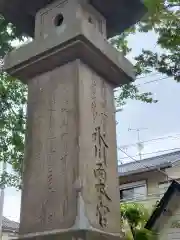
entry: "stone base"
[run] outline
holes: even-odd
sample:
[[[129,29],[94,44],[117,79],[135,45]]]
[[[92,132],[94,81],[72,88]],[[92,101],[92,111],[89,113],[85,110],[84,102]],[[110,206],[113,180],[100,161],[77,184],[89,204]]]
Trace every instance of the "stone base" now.
[[[123,234],[116,235],[103,232],[94,230],[71,230],[62,232],[64,231],[59,232],[57,231],[42,233],[32,234],[21,236],[20,235],[19,240],[49,240],[49,239],[53,240],[57,240],[61,239],[66,240],[105,240],[123,240],[124,238]]]

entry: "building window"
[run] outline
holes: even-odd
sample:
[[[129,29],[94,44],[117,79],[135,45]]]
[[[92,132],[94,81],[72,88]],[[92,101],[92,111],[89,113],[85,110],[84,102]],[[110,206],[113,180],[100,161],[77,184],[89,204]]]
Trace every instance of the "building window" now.
[[[146,199],[147,193],[146,183],[144,182],[140,182],[142,183],[135,182],[137,183],[125,184],[121,186],[120,187],[120,198],[123,202],[124,201],[139,200]]]

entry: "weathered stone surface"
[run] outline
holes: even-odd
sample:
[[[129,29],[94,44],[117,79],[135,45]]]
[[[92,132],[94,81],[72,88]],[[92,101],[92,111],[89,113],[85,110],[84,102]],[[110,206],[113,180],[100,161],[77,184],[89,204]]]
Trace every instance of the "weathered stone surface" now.
[[[35,35],[34,39],[43,39],[50,35],[53,35],[55,31],[60,33],[63,31],[65,31],[74,29],[74,26],[77,21],[82,21],[88,23],[94,27],[94,31],[98,31],[106,40],[106,19],[94,8],[89,4],[87,4],[82,0],[80,5],[78,0],[74,0],[72,1],[56,1],[54,2],[50,5],[48,5],[39,11],[36,16],[35,31]]]
[[[86,65],[77,60],[54,70],[38,76],[30,81],[28,85],[29,89],[28,108],[28,126],[23,190],[20,231],[21,234],[49,231],[60,229],[98,229],[107,233],[118,234],[120,226],[119,198],[118,181],[117,177],[115,117],[115,112],[113,94],[113,87]]]
[[[115,233],[119,233],[119,215],[120,217],[119,208],[119,195],[117,167],[116,142],[115,113],[113,87],[100,77],[86,65],[80,63],[79,74],[79,130],[80,128],[79,137],[79,144],[80,148],[79,157],[79,169],[80,177],[83,181],[83,198],[85,203],[87,216],[92,227],[103,230],[107,232]],[[103,173],[105,174],[104,178],[106,178],[104,182],[105,186],[105,191],[103,195],[103,203],[110,211],[103,215],[102,216],[107,223],[103,229],[100,223],[101,219],[101,215],[95,216],[98,214],[97,209],[99,202],[98,197],[99,179],[102,184],[103,182],[103,177]],[[97,139],[94,142],[92,138],[96,132],[96,128],[100,128],[100,135],[96,135]],[[105,196],[106,192],[108,196]]]
[[[69,228],[74,225],[77,211],[77,194],[75,190],[74,184],[78,176],[78,137],[77,133],[78,129],[77,116],[77,76],[76,72],[77,70],[76,63],[74,62],[52,71],[38,76],[30,81],[28,85],[29,92],[28,101],[28,113],[27,136],[25,166],[23,185],[20,233],[39,232],[62,228]]]
[[[69,231],[63,231],[59,232],[57,231],[51,232],[47,232],[43,234],[35,234],[23,236],[18,239],[23,240],[57,240],[61,239],[68,240],[105,240],[109,239],[110,240],[120,240],[124,239],[122,234],[116,235],[109,234],[94,230],[71,230]]]
[[[98,10],[107,20],[107,33],[108,37],[111,37],[122,32],[127,28],[139,21],[141,17],[145,14],[145,8],[143,4],[140,0],[110,0],[112,1],[106,0],[79,0],[80,2],[84,1],[87,2]],[[11,22],[18,27],[19,30],[33,37],[35,28],[35,18],[36,14],[39,10],[43,8],[49,3],[53,2],[53,0],[38,0],[34,1],[24,0],[0,0],[0,12],[7,20]],[[63,3],[67,0],[62,0]]]
[[[16,49],[7,55],[5,61],[5,70],[10,74],[20,79],[25,82],[37,75],[51,70],[78,58],[88,65],[107,80],[117,86],[134,80],[135,76],[133,66],[125,57],[108,43],[99,32],[95,31],[93,26],[85,22],[78,21],[74,23],[73,28],[65,28],[65,31],[60,32],[55,28],[53,33],[40,41],[35,39],[33,42]]]

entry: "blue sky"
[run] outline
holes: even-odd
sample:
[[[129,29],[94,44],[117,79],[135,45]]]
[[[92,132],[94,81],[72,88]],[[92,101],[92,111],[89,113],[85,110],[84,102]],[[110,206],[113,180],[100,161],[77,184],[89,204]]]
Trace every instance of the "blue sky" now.
[[[119,147],[137,142],[137,133],[133,131],[129,133],[128,128],[148,128],[141,132],[141,140],[143,141],[156,138],[166,137],[163,139],[156,141],[145,143],[143,151],[144,154],[169,149],[178,148],[180,140],[180,126],[179,122],[180,112],[179,104],[180,100],[180,85],[173,80],[169,79],[166,79],[148,84],[144,84],[145,82],[162,78],[162,75],[151,75],[153,76],[138,80],[138,84],[141,84],[139,89],[143,92],[153,92],[155,98],[159,100],[159,102],[155,104],[147,104],[136,101],[129,100],[123,111],[118,113],[116,117],[118,122],[117,129],[117,144]],[[129,44],[133,51],[128,57],[131,61],[132,58],[140,53],[142,48],[148,49],[156,51],[160,51],[156,44],[156,35],[152,33],[143,34],[139,33],[129,38]],[[14,189],[6,189],[5,195],[4,216],[17,221],[19,220],[20,206],[20,192],[18,192]],[[129,155],[133,156],[137,154],[137,146],[130,146],[127,148],[123,148]],[[130,161],[122,152],[118,151],[118,159],[124,162]],[[146,158],[157,154],[158,153],[144,155]],[[176,138],[165,138],[170,135],[176,136]]]

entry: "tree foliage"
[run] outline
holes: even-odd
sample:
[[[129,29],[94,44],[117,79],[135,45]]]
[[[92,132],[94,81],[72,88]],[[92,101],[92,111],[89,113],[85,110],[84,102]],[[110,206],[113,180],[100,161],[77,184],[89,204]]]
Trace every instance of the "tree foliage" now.
[[[145,225],[149,217],[149,213],[147,209],[141,204],[137,203],[121,203],[121,217],[124,228],[125,229],[126,237],[127,240],[154,240],[156,239],[156,235],[153,233],[145,229],[144,230],[144,225]],[[129,228],[128,230],[127,225],[127,223]]]
[[[21,173],[23,160],[24,146],[25,124],[25,114],[26,92],[26,86],[21,84],[18,80],[14,79],[6,74],[1,72],[0,83],[0,94],[1,98],[0,107],[0,149],[1,149],[0,153],[0,157],[1,161],[9,163],[13,167],[14,172],[10,171],[9,173],[5,172],[2,177],[3,182],[11,186],[19,187],[21,183]]]
[[[161,0],[153,1],[145,0],[149,10],[149,16],[143,21],[139,24],[139,31],[146,32],[153,29],[158,36],[157,43],[162,49],[163,51],[162,53],[152,52],[147,50],[143,50],[141,54],[136,57],[137,62],[137,66],[141,69],[152,70],[152,69],[171,77],[174,77],[175,81],[180,81],[180,0]]]
[[[120,36],[117,36],[110,41],[115,45],[115,47],[124,53],[125,55],[131,51],[128,46],[127,38],[129,34],[133,34],[137,32],[144,32],[155,31],[157,38],[157,45],[161,50],[157,52],[154,52],[147,49],[142,49],[142,53],[135,57],[136,62],[135,67],[137,76],[143,74],[151,73],[153,71],[164,74],[169,77],[173,77],[178,83],[180,80],[180,0],[145,0],[145,3],[148,9],[148,13],[137,26],[128,30]],[[140,93],[138,87],[131,83],[130,84],[123,86],[117,99],[120,105],[124,105],[129,98],[139,100],[150,103],[157,101],[153,99],[152,93]]]
[[[145,0],[145,3],[149,11],[149,12],[139,24],[134,27],[129,29],[120,35],[110,40],[111,43],[120,51],[125,55],[132,50],[128,46],[127,38],[130,34],[134,34],[138,31],[143,32],[147,32],[152,30],[156,32],[158,38],[157,45],[160,46],[163,52],[152,52],[147,49],[143,49],[142,53],[138,56],[136,56],[136,63],[135,67],[137,76],[142,74],[146,74],[152,71],[156,71],[167,75],[173,77],[176,81],[180,81],[180,56],[179,52],[180,48],[180,4],[179,0]],[[0,157],[0,161],[6,161],[11,165],[14,171],[13,172],[6,172],[1,179],[1,183],[5,183],[8,185],[19,187],[21,180],[21,175],[24,146],[25,113],[27,91],[26,87],[16,80],[2,72],[0,78]],[[15,27],[10,24],[0,15],[0,56],[2,60],[5,54],[12,49],[12,41],[17,40],[22,41],[24,38]],[[140,92],[138,88],[135,84],[131,83],[126,85],[125,85],[117,92],[116,97],[117,102],[120,106],[124,105],[129,98],[144,101],[142,102],[152,103],[157,101],[153,99],[153,94],[148,92],[144,93]]]

